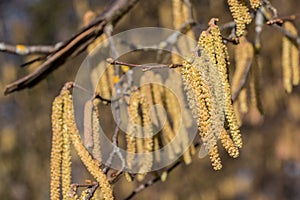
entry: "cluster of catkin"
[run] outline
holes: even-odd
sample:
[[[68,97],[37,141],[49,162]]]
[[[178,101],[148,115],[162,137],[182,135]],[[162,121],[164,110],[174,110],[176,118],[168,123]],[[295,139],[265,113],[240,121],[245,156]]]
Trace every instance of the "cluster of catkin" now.
[[[282,40],[282,64],[283,80],[283,84],[285,89],[287,93],[291,93],[292,91],[292,87],[298,85],[300,76],[299,75],[299,53],[298,48],[290,39],[285,36],[284,36]],[[283,25],[283,26],[287,32],[288,31],[293,35],[297,36],[298,34],[297,30],[292,22],[286,21]]]
[[[254,52],[254,48],[252,44],[247,40],[245,36],[242,36],[238,45],[235,46],[235,70],[232,78],[231,85],[231,89],[233,96],[235,99],[234,106],[240,126],[242,122],[241,117],[245,114],[249,112],[250,106],[257,109],[262,115],[263,111],[260,98],[260,91],[261,65],[259,57],[255,56]]]
[[[242,147],[242,141],[238,123],[233,109],[228,74],[228,55],[226,46],[223,43],[219,28],[216,24],[217,19],[211,19],[208,30],[201,33],[198,44],[199,44],[198,55],[195,55],[193,62],[184,61],[181,71],[185,86],[190,107],[192,109],[193,115],[197,120],[198,126],[203,143],[209,155],[214,169],[219,171],[222,167],[217,145],[217,140],[219,139],[229,155],[235,158],[239,155],[239,150],[237,149]],[[224,127],[224,126],[228,128],[228,132]]]
[[[246,0],[228,0],[227,2],[229,6],[230,11],[233,17],[235,24],[235,29],[236,27],[235,34],[238,38],[239,37],[243,35],[245,31],[246,27],[246,25],[251,23],[252,19],[248,9]],[[260,5],[260,1],[258,0],[250,0],[251,7],[255,9],[257,9]]]
[[[62,193],[62,199],[77,199],[77,195],[73,196],[70,191],[71,181],[71,141],[81,160],[91,174],[96,180],[99,183],[104,199],[113,199],[112,189],[105,175],[99,166],[97,161],[92,157],[85,147],[82,141],[75,123],[72,96],[70,90],[73,86],[72,83],[67,83],[62,90],[59,96],[54,99],[52,110],[52,129],[53,135],[52,140],[51,161],[50,166],[51,172],[50,195],[52,200],[60,200],[60,193]],[[61,188],[63,192],[59,192]]]
[[[129,169],[137,169],[142,173],[138,173],[137,178],[138,180],[142,180],[146,172],[150,171],[153,162],[160,162],[162,158],[159,150],[165,146],[167,146],[167,155],[170,160],[180,155],[183,150],[189,147],[188,133],[183,125],[182,118],[183,111],[181,109],[178,98],[172,91],[170,91],[168,86],[172,87],[176,78],[170,75],[164,84],[160,74],[156,74],[152,71],[148,71],[143,74],[140,81],[141,87],[135,91],[133,93],[130,98],[128,109],[130,123],[128,125],[126,133],[127,147],[128,155],[126,159],[127,165]],[[191,162],[191,153],[189,149],[183,155],[183,159],[187,164]],[[140,154],[145,153],[143,159],[137,159],[136,155]],[[176,134],[180,134],[180,140],[174,140]],[[126,177],[131,181],[131,175],[126,173]],[[187,118],[186,120],[187,124],[191,123]],[[163,107],[167,112],[166,114],[162,109]],[[181,94],[183,99],[183,93],[177,93]],[[181,87],[181,85],[177,85],[177,87]]]
[[[188,128],[191,124],[191,120],[186,107],[181,107],[181,112],[178,110],[179,108],[178,102],[184,102],[185,100],[182,87],[183,83],[181,78],[176,74],[179,74],[174,71],[170,71],[169,77],[165,84],[167,88],[173,88],[170,86],[178,86],[174,88],[177,92],[177,98],[168,90],[165,95],[166,99],[165,102],[172,102],[171,104],[167,103],[168,110],[173,114],[170,116],[174,116],[172,120],[174,125],[173,128],[175,130],[179,130],[178,124],[180,123],[179,114],[180,112],[184,118],[184,123],[185,125],[182,130],[183,140],[183,146],[187,145],[187,132],[186,128]],[[187,4],[184,0],[173,0],[172,3],[173,27],[175,30],[179,30],[184,23],[188,22],[191,14]],[[185,164],[190,164],[192,160],[191,158],[195,151],[194,146],[192,145],[184,152],[183,157]],[[173,53],[171,59],[172,57],[172,63],[182,63],[182,58],[179,56]],[[186,52],[190,51],[192,47],[187,43],[180,47],[182,52]],[[188,30],[186,35],[192,38],[195,38],[194,34],[192,30]]]

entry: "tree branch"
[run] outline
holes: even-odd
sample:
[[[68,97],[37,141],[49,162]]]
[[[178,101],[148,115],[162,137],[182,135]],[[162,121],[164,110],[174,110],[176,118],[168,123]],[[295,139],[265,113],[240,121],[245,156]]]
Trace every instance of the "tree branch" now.
[[[20,55],[25,56],[23,55],[38,54],[49,54],[53,52],[59,48],[61,44],[62,43],[57,43],[57,44],[53,46],[49,45],[24,45],[20,44],[16,45],[6,44],[8,43],[1,42],[0,45],[0,52],[12,53],[13,54]]]
[[[61,45],[58,49],[47,56],[45,61],[32,73],[6,86],[4,94],[6,95],[15,91],[21,90],[25,88],[31,87],[39,83],[42,79],[67,61],[68,57],[75,56],[84,50],[89,44],[93,42],[95,38],[99,36],[103,33],[105,25],[109,24],[115,25],[139,0],[116,0],[109,7],[105,9],[103,13],[99,16],[89,25]],[[76,51],[81,48],[81,51]],[[75,51],[77,53],[74,55]]]

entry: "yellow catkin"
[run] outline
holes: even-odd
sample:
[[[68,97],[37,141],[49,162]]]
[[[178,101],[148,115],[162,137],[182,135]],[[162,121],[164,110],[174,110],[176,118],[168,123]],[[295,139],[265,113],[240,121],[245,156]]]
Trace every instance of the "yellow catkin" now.
[[[68,106],[65,105],[68,103],[68,95],[69,95],[67,91],[62,91],[61,95],[63,99],[64,106],[63,119],[63,131],[62,129],[63,136],[63,142],[62,161],[62,167],[61,171],[62,175],[62,191],[63,199],[65,200],[69,199],[69,194],[71,182],[71,147],[69,134],[70,132],[69,127],[67,126],[69,118],[68,116],[69,114],[67,110],[64,109]]]
[[[109,79],[108,77],[107,70],[103,72],[99,78],[98,76],[98,82],[96,88],[95,93],[106,99],[110,99],[111,98],[110,87]],[[101,66],[99,63],[99,67]]]
[[[141,126],[141,117],[139,114],[139,92],[134,92],[131,96],[129,102],[128,111],[130,123],[129,123],[127,128],[126,135],[127,151],[128,153],[126,158],[126,162],[129,169],[129,170],[133,168],[133,163],[135,158],[134,153],[138,153],[136,152],[142,153],[143,145],[142,140],[136,137],[137,136],[141,136],[141,129],[138,127]],[[128,176],[129,179],[129,173],[127,176]]]
[[[153,148],[153,139],[152,135],[153,133],[151,120],[149,115],[150,111],[150,109],[149,105],[144,96],[142,96],[140,101],[141,105],[142,113],[142,120],[144,135],[144,147],[143,151],[145,154],[143,160],[143,166],[141,170],[146,172],[150,171],[153,163],[153,152],[152,154]]]
[[[109,64],[107,68],[107,72],[106,72],[107,74],[109,85],[111,95],[112,97],[115,92],[114,89],[114,84],[115,84],[114,80],[115,74],[115,69],[114,67],[116,66]]]
[[[183,25],[183,24],[189,20],[188,11],[189,13],[187,5],[184,2],[184,0],[172,0],[172,7],[173,23],[173,27],[175,30],[179,30]],[[172,62],[175,63],[180,63],[182,62],[182,58],[179,56],[175,54],[172,54]],[[184,52],[190,51],[191,46],[187,43],[181,45],[181,51]],[[192,38],[194,38],[194,35],[192,30],[188,30],[190,31],[187,31],[186,35]]]
[[[89,100],[85,103],[84,110],[84,143],[87,148],[92,148],[93,146],[93,141],[92,124],[92,115],[93,105],[91,100]]]
[[[236,112],[236,117],[238,125],[241,126],[242,124],[242,113],[240,111],[240,105],[238,101],[235,101],[233,104],[235,114]]]
[[[249,10],[247,7],[245,0],[228,0],[227,3],[228,1],[229,8],[232,14],[234,21],[236,25],[236,36],[240,37],[241,36],[243,35],[247,24],[250,24],[251,20],[252,20],[250,15]]]
[[[247,89],[245,88],[243,88],[240,92],[238,99],[238,100],[240,111],[243,115],[244,114],[248,112],[248,108],[247,95]]]
[[[217,145],[215,145],[210,149],[209,153],[210,159],[212,163],[213,169],[216,170],[220,170],[222,167],[221,159],[220,158]]]
[[[292,72],[290,56],[291,54],[291,44],[288,38],[284,37],[282,40],[282,65],[283,71],[282,69],[283,75],[283,84],[285,89],[287,93],[291,93],[292,89]]]
[[[256,56],[256,61],[254,65],[251,67],[250,74],[250,81],[249,85],[250,93],[250,104],[255,108],[257,108],[260,113],[263,114],[263,109],[261,101],[260,92],[260,82],[259,82],[261,78],[261,60],[257,57]]]
[[[173,76],[169,75],[169,77],[166,81],[166,84],[165,82],[166,87],[164,90],[164,94],[165,104],[167,108],[167,112],[169,113],[170,118],[172,122],[172,127],[175,133],[176,134],[180,134],[182,148],[186,148],[188,145],[188,132],[186,131],[186,127],[182,127],[186,125],[183,121],[184,118],[189,116],[187,114],[183,116],[183,109],[186,109],[182,106],[180,106],[179,101],[180,101],[184,102],[182,90],[181,86],[182,80],[178,81],[172,79],[177,79],[178,76]],[[191,158],[191,154],[190,149],[188,149],[184,152],[183,157],[183,161],[184,159],[185,164],[190,164],[192,160]],[[177,95],[174,94],[171,90],[171,88],[176,89]],[[173,87],[176,85],[178,87]],[[172,82],[175,81],[177,82]]]
[[[250,4],[253,9],[257,9],[261,4],[260,0],[250,0]]]
[[[160,162],[161,160],[160,150],[159,152],[160,148],[161,150],[160,137],[159,139],[159,134],[156,134],[154,137],[154,148],[153,146],[155,159],[156,162]]]
[[[95,192],[92,198],[90,199],[93,200],[99,200],[103,199],[103,195],[100,189],[98,188]]]
[[[182,15],[183,3],[183,1],[181,0],[172,0],[172,6],[173,22],[173,26],[175,30],[180,29],[180,28],[184,22],[185,19],[184,18]]]
[[[127,172],[125,172],[125,178],[128,182],[132,182],[133,180],[133,178],[131,174]]]
[[[140,86],[141,84],[140,90],[141,94],[143,94],[148,102],[150,107],[151,107],[154,105],[153,98],[153,91],[152,93],[153,88],[151,83],[148,82],[151,81],[152,81],[154,77],[154,72],[150,71],[145,71],[147,72],[144,72],[140,80]],[[159,119],[158,118],[157,113],[153,112],[150,112],[151,116],[152,122],[155,126],[160,127],[159,123]]]
[[[79,200],[86,200],[88,198],[89,192],[90,189],[88,188],[86,189],[84,189],[81,193]]]
[[[160,87],[159,83],[162,84],[162,79],[160,76],[156,75],[154,78],[155,82],[158,83],[158,84],[152,84],[152,90],[154,102],[154,104],[163,106],[164,105],[162,97],[163,91],[164,93],[164,89],[161,85]],[[165,119],[164,124],[160,124],[162,134],[163,137],[166,143],[167,144],[168,144],[173,140],[175,136],[174,129],[172,129],[168,116],[166,116],[166,121]],[[172,145],[168,145],[169,148],[168,151],[170,158],[174,157],[175,155],[175,153],[180,153],[181,150],[180,145],[173,142]],[[161,117],[159,112],[158,117],[160,123],[163,121],[163,117]]]
[[[87,52],[90,53],[92,52],[94,48],[95,48],[101,43],[105,40],[106,40],[106,36],[104,35],[102,35],[100,36],[94,40],[94,42],[90,44],[87,48]]]
[[[56,97],[53,103],[52,108],[52,144],[51,151],[50,172],[51,176],[50,187],[50,199],[53,200],[59,200],[60,198],[60,190],[61,164],[62,156],[63,136],[62,134],[63,120],[62,116],[63,112],[63,101],[61,97],[59,96],[60,97]]]
[[[283,76],[284,88],[289,94],[292,90],[292,85],[298,85],[299,83],[299,52],[297,46],[293,43],[286,37],[283,37],[282,42],[282,58]],[[285,22],[283,26],[288,31],[295,36],[298,35],[297,30],[293,24],[292,22]]]
[[[126,162],[128,166],[129,169],[132,169],[133,165],[132,166],[134,159],[134,155],[132,154],[136,153],[136,138],[134,136],[136,129],[136,127],[132,125],[129,125],[127,128],[126,134],[127,150],[128,153],[126,158]]]
[[[129,112],[130,121],[134,123],[133,127],[135,132],[134,132],[137,137],[134,139],[131,138],[131,140],[135,140],[136,148],[135,146],[136,152],[136,153],[141,154],[139,153],[144,153],[144,149],[145,147],[144,145],[143,132],[141,128],[142,124],[142,117],[139,112],[141,99],[141,95],[140,91],[137,90],[132,94],[130,98],[129,109],[128,114]],[[138,181],[142,181],[144,179],[145,175],[145,173],[139,173],[137,176]],[[142,166],[143,168],[143,161],[139,160],[138,165],[138,166],[140,170]],[[127,142],[129,142],[128,138],[127,137]],[[130,155],[128,155],[129,157],[130,159]]]
[[[232,94],[234,94],[238,91],[240,86],[241,86],[243,79],[245,82],[247,77],[244,77],[248,74],[247,72],[250,68],[250,66],[252,63],[254,55],[254,51],[253,47],[251,43],[247,41],[247,40],[244,36],[240,38],[240,42],[235,48],[235,69],[234,74],[232,78],[232,82],[231,87]]]
[[[220,140],[222,145],[231,157],[235,158],[239,156],[239,150],[235,145],[234,143],[225,129],[224,128],[222,132],[221,130],[221,135],[220,133],[219,138]]]
[[[224,108],[226,119],[234,142],[240,149],[242,146],[242,141],[238,123],[234,112],[232,104],[231,93],[228,74],[227,70],[228,60],[228,55],[226,46],[223,43],[220,31],[218,27],[215,23],[218,19],[212,19],[210,22],[209,32],[202,32],[199,41],[199,45],[204,48],[205,51],[214,61],[218,68],[219,74],[224,88],[225,100],[225,108]]]
[[[98,106],[99,106],[100,102],[100,100],[96,99],[93,102],[92,119],[92,125],[93,143],[93,152],[92,150],[93,157],[99,161],[101,161],[101,149],[100,142],[101,144],[100,137],[100,127],[99,120],[100,114]]]
[[[292,62],[292,71],[293,75],[292,84],[295,86],[299,85],[300,80],[299,65],[299,52],[297,47],[293,44],[292,47],[292,56],[291,54],[292,60],[291,58]]]
[[[241,125],[242,121],[241,119],[241,115],[248,112],[247,93],[247,89],[245,88],[241,89],[242,85],[244,85],[247,80],[247,75],[254,58],[254,50],[253,46],[250,42],[249,43],[244,35],[240,39],[240,43],[236,46],[235,51],[235,69],[231,84],[231,91],[233,96],[237,95],[237,94],[240,89],[239,97],[238,95],[237,101],[234,102],[234,108],[236,115],[237,120],[239,125]]]
[[[205,147],[208,152],[211,152],[216,144],[216,138],[211,128],[211,112],[212,112],[210,95],[208,89],[206,84],[205,86],[205,81],[201,77],[200,72],[191,64],[185,61],[184,60],[183,66],[181,70],[185,84],[187,92],[187,96],[190,106],[195,117],[197,118],[197,122],[201,137]],[[216,157],[212,162],[214,169],[218,169],[214,165]]]
[[[69,132],[71,140],[78,155],[83,163],[91,174],[97,181],[98,182],[102,192],[103,192],[104,199],[108,200],[109,199],[113,199],[113,194],[112,189],[108,181],[106,176],[100,168],[99,169],[98,163],[92,157],[87,150],[83,144],[76,126],[74,116],[74,110],[72,101],[72,97],[69,91],[67,89],[68,95],[66,99],[65,97],[64,104],[65,108],[64,109],[68,114],[67,125],[70,132]]]

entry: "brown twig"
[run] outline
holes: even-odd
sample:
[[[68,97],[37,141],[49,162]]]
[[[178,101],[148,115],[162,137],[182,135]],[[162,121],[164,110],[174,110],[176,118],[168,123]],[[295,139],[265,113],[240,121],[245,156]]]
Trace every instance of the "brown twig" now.
[[[294,21],[296,19],[296,15],[291,15],[289,16],[283,17],[271,19],[266,22],[267,25],[272,25],[274,24],[281,25],[286,21]]]
[[[99,16],[88,26],[72,37],[67,41],[62,44],[57,50],[50,54],[42,64],[32,73],[6,86],[4,94],[8,94],[29,87],[31,87],[35,85],[54,70],[66,62],[69,57],[74,56],[74,52],[83,47],[86,48],[88,44],[92,43],[94,40],[96,38],[102,34],[104,30],[104,28],[108,23],[115,24],[135,5],[138,0],[116,0]]]
[[[147,65],[136,64],[128,63],[120,61],[115,60],[111,58],[109,58],[106,60],[109,64],[116,65],[122,65],[130,67],[142,68],[144,72],[145,71],[156,69],[169,68],[175,68],[182,67],[182,64],[159,64],[151,66]]]
[[[4,42],[1,42],[0,45],[0,52],[12,53],[13,54],[20,55],[25,56],[23,55],[38,54],[49,54],[53,52],[59,48],[61,44],[62,43],[57,43],[57,44],[53,46],[49,45],[21,45],[23,44],[14,45],[8,44]]]

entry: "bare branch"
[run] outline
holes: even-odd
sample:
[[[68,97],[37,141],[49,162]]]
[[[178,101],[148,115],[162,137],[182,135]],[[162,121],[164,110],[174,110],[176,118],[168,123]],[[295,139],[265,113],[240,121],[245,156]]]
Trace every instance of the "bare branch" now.
[[[105,27],[108,23],[115,24],[135,5],[138,0],[116,0],[110,7],[106,8],[104,12],[93,21],[93,22],[67,41],[62,44],[56,51],[52,53],[46,58],[45,62],[40,65],[34,72],[6,86],[4,94],[8,94],[16,91],[21,90],[25,88],[34,86],[50,73],[66,62],[69,57],[74,56],[74,52],[80,53],[81,51],[78,52],[77,50],[83,47],[82,51],[86,48],[88,44],[92,43],[96,37],[100,36],[103,32]]]
[[[8,44],[4,42],[1,42],[0,45],[0,52],[12,53],[13,54],[20,55],[25,56],[23,55],[38,54],[49,54],[53,52],[59,48],[61,44],[62,43],[57,43],[57,44],[53,46],[49,45],[31,45],[33,46],[27,45],[21,45],[23,44],[14,45]]]

